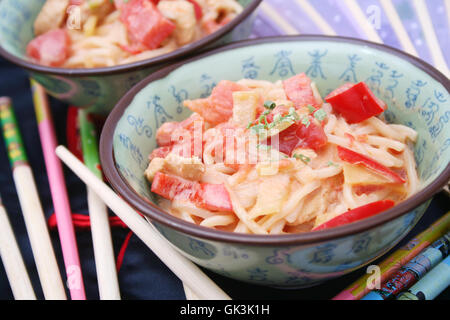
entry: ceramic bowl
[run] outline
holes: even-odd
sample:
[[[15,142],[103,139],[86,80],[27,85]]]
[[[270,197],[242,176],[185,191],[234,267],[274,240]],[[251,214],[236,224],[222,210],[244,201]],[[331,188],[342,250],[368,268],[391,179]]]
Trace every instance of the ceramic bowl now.
[[[129,64],[105,68],[73,69],[47,67],[36,64],[28,60],[25,54],[27,44],[34,36],[33,26],[34,21],[46,0],[1,0],[0,5],[0,55],[14,63],[28,70],[31,77],[41,84],[49,94],[72,105],[87,108],[90,112],[102,115],[107,115],[121,97],[136,84],[145,77],[163,66],[201,50],[234,41],[248,38],[251,32],[256,9],[262,0],[237,0],[244,8],[243,12],[220,30],[200,40],[165,55]]]
[[[368,264],[394,247],[414,226],[421,218],[435,193],[441,190],[450,178],[450,82],[446,77],[426,63],[392,48],[355,39],[319,36],[296,36],[251,40],[225,46],[184,62],[162,69],[145,79],[124,96],[109,116],[102,132],[100,145],[101,161],[105,174],[114,189],[134,208],[148,218],[167,239],[187,257],[199,265],[222,275],[251,283],[277,287],[292,288],[309,286],[343,275]],[[301,72],[306,72],[317,84],[322,96],[345,82],[365,81],[377,96],[389,102],[389,109],[385,114],[389,122],[404,124],[418,131],[419,137],[414,150],[421,182],[421,190],[410,198],[384,213],[361,221],[328,230],[298,234],[265,236],[240,234],[213,230],[182,221],[160,210],[156,196],[152,194],[143,173],[148,163],[148,156],[156,146],[155,132],[164,121],[180,121],[191,113],[181,105],[183,100],[208,96],[216,83],[222,79],[235,80],[246,78],[270,80],[285,79]]]

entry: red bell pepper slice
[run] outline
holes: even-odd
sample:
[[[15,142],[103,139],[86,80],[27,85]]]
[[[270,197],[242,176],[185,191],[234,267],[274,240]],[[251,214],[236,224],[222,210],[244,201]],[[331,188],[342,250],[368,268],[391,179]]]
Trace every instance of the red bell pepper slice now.
[[[233,210],[232,204],[228,192],[223,184],[215,184],[201,183],[184,179],[176,176],[157,172],[152,183],[151,191],[169,200],[175,200],[173,199],[191,201],[199,207],[212,211],[221,211],[232,212]]]
[[[391,200],[383,200],[379,201],[376,201],[348,211],[320,225],[314,228],[312,231],[317,231],[336,227],[340,226],[354,222],[376,215],[394,206],[395,202]]]
[[[325,100],[330,103],[334,110],[343,116],[349,124],[359,123],[370,118],[370,117],[378,115],[385,111],[387,107],[386,103],[377,98],[364,82],[353,85],[347,84],[337,89],[327,96]]]
[[[407,181],[401,177],[401,176],[392,170],[370,158],[366,156],[353,151],[344,147],[338,146],[338,155],[340,159],[354,165],[361,165],[367,168],[372,170],[386,178],[392,183],[404,184]]]

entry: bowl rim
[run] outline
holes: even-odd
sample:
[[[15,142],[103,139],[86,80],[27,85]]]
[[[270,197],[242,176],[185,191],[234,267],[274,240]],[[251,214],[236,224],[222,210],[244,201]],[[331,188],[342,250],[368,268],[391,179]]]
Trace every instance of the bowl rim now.
[[[253,13],[263,0],[252,0],[252,2],[237,16],[230,22],[215,32],[197,41],[191,43],[166,54],[161,55],[156,57],[122,65],[118,65],[109,67],[93,68],[83,68],[75,69],[54,67],[44,66],[21,58],[8,52],[0,43],[0,56],[13,63],[18,65],[23,68],[35,72],[53,75],[64,76],[77,76],[84,77],[89,76],[110,75],[124,72],[128,72],[156,66],[173,61],[177,61],[177,59],[185,57],[196,52],[200,52],[204,51],[206,47],[215,42],[232,30]]]
[[[127,108],[137,94],[150,83],[164,78],[176,69],[186,64],[197,61],[203,58],[223,52],[254,45],[298,41],[328,41],[366,46],[386,52],[404,59],[423,71],[443,85],[448,92],[450,92],[450,80],[435,68],[418,58],[386,45],[353,38],[345,37],[317,35],[296,35],[292,36],[269,37],[240,41],[214,49],[195,57],[164,68],[152,74],[140,82],[127,93],[119,101],[109,115],[104,125],[100,139],[100,158],[103,171],[113,189],[137,211],[154,221],[188,235],[219,242],[236,243],[246,245],[293,245],[317,243],[345,237],[372,229],[401,216],[424,204],[443,188],[450,179],[450,161],[442,173],[426,187],[422,189],[407,200],[380,214],[372,217],[339,227],[312,232],[283,235],[265,235],[243,234],[216,230],[193,224],[170,215],[148,200],[135,192],[118,170],[116,166],[113,151],[113,137],[116,126]]]

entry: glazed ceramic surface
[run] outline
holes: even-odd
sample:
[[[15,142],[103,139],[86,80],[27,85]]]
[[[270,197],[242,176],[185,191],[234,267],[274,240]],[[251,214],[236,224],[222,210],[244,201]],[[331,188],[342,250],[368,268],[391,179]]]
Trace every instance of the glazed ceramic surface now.
[[[389,48],[354,40],[302,36],[290,38],[261,40],[229,46],[190,62],[161,71],[145,80],[124,97],[109,118],[101,139],[102,165],[113,187],[138,210],[151,219],[160,232],[184,254],[199,265],[228,277],[254,283],[279,287],[294,287],[309,286],[347,273],[369,263],[393,247],[411,230],[424,213],[433,194],[449,180],[450,140],[450,101],[448,80],[428,65]],[[247,237],[190,225],[160,211],[149,203],[157,204],[158,198],[150,192],[150,187],[143,174],[148,164],[148,156],[156,146],[155,135],[157,128],[167,121],[180,121],[191,113],[181,105],[183,100],[208,96],[217,82],[223,79],[234,80],[248,78],[274,81],[287,78],[304,71],[316,83],[323,97],[343,83],[365,81],[378,97],[388,102],[389,108],[385,113],[388,122],[404,124],[418,131],[419,137],[414,148],[422,189],[415,197],[376,217],[329,231],[287,236],[253,236]],[[112,144],[112,154],[108,154],[110,146],[105,144]],[[112,173],[117,168],[121,176]],[[113,160],[116,168],[110,168]]]
[[[27,43],[34,37],[33,23],[46,0],[1,0],[0,5],[0,53],[10,60],[28,69],[32,77],[44,87],[49,94],[72,105],[87,108],[90,112],[102,115],[107,115],[121,97],[133,86],[146,76],[170,62],[199,50],[247,38],[251,33],[254,16],[250,14],[261,0],[238,0],[247,10],[229,25],[237,24],[224,34],[220,31],[201,40],[186,46],[169,54],[152,59],[118,67],[89,69],[85,71],[43,67],[29,62],[25,55]]]

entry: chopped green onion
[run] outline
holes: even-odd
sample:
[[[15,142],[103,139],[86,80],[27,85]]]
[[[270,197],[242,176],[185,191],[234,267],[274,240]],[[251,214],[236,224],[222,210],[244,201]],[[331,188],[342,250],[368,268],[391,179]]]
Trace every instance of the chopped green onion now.
[[[317,110],[314,114],[314,117],[321,122],[327,117],[327,114],[325,110],[321,109]]]
[[[314,113],[316,109],[311,105],[308,105],[307,107],[308,109],[310,114]]]
[[[270,110],[273,110],[276,106],[276,104],[272,101],[269,100],[264,102],[264,107]]]
[[[299,159],[300,160],[306,164],[310,162],[311,160],[312,159],[302,154],[295,154],[292,156],[296,159]]]

